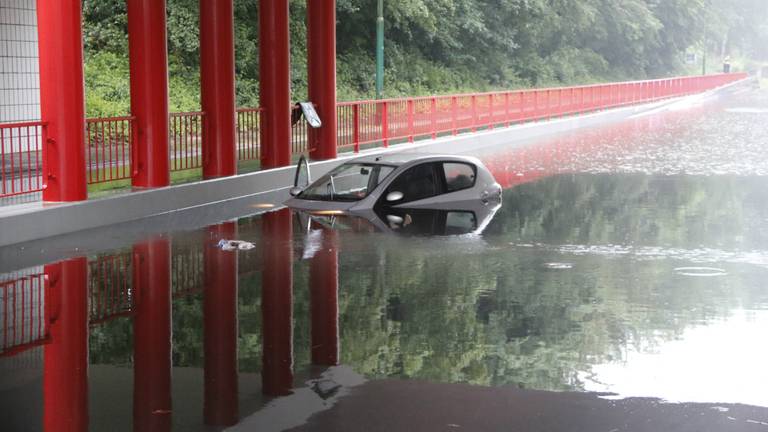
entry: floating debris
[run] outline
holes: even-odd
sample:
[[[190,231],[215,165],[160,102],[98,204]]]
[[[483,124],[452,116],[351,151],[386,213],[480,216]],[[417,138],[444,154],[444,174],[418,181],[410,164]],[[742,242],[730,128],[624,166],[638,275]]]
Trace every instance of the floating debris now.
[[[545,263],[544,266],[545,267],[549,269],[562,270],[570,269],[574,268],[572,263],[558,262],[552,262],[550,263]]]
[[[711,277],[724,276],[728,274],[724,269],[717,268],[711,267],[679,267],[674,269],[675,272],[679,274],[684,276],[703,277]]]
[[[255,248],[254,244],[249,242],[237,240],[229,240],[221,239],[217,245],[221,249],[226,251],[239,250],[249,250]]]

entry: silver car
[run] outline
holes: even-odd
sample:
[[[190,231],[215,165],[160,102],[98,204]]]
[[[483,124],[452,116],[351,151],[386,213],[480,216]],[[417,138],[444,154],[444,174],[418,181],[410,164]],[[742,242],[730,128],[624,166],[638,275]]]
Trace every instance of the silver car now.
[[[488,169],[475,157],[408,153],[394,153],[385,155],[361,157],[344,163],[309,185],[308,167],[305,161],[300,161],[296,176],[295,187],[291,189],[292,198],[286,200],[285,205],[294,209],[310,212],[336,212],[369,217],[374,210],[382,208],[437,209],[450,210],[460,203],[476,202],[487,204],[500,202],[502,189]]]

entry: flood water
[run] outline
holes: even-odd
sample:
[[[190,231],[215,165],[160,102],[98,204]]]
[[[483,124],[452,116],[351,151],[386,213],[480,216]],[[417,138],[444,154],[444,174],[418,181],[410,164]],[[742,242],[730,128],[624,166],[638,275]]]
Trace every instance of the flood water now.
[[[0,319],[3,354],[0,358],[0,423],[2,431],[68,430],[260,430],[384,431],[407,430],[644,431],[768,431],[768,174],[768,90],[745,89],[716,99],[686,101],[662,112],[644,114],[630,120],[508,148],[487,148],[479,154],[505,188],[503,203],[479,234],[454,235],[440,216],[408,232],[382,232],[366,221],[328,214],[309,222],[286,209],[263,213],[264,203],[254,201],[253,214],[197,230],[155,234],[121,248],[0,275]],[[253,242],[253,249],[224,250],[217,245],[222,238]]]

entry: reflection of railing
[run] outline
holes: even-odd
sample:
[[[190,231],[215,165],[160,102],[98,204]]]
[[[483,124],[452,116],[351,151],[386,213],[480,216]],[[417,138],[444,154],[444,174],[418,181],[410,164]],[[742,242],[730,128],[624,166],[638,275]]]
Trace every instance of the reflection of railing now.
[[[172,285],[172,294],[174,298],[182,297],[198,293],[202,291],[203,283],[203,248],[189,247],[173,249],[171,265]]]
[[[407,141],[509,125],[522,122],[534,121],[654,101],[704,91],[746,78],[746,74],[711,75],[569,87],[397,99],[342,102],[337,105],[337,147],[358,152],[362,146],[387,146],[392,141]],[[43,122],[0,124],[0,173],[2,177],[1,198],[41,191],[44,186],[42,174],[42,146],[46,129]],[[133,116],[87,120],[87,150],[88,184],[101,183],[131,178],[136,157],[134,141],[137,135]],[[204,161],[202,143],[205,130],[205,116],[203,112],[170,113],[169,123],[170,171],[182,171],[202,168]],[[239,161],[257,161],[260,157],[261,108],[242,108],[237,110],[237,156]],[[308,123],[302,118],[291,129],[291,152],[295,155],[311,151]]]
[[[132,175],[131,171],[132,149],[132,140],[135,135],[133,129],[135,123],[133,117],[116,117],[110,118],[87,119],[86,124],[86,138],[87,144],[86,148],[87,180],[89,184],[94,184],[126,179],[130,179]]]
[[[132,274],[132,258],[130,253],[124,253],[119,255],[99,256],[89,262],[88,290],[89,294],[90,320],[91,325],[95,325],[117,317],[131,314],[135,310],[136,297],[133,291]]]
[[[46,126],[44,122],[27,122],[25,123],[14,123],[0,124],[0,198],[8,197],[42,191],[44,187],[44,183],[42,175],[42,146],[45,140]]]
[[[48,312],[46,308],[46,298],[47,286],[45,276],[41,273],[34,273],[3,281],[0,281],[0,323],[3,327],[0,331],[0,356],[11,355],[42,344],[46,343],[49,337],[49,327]]]

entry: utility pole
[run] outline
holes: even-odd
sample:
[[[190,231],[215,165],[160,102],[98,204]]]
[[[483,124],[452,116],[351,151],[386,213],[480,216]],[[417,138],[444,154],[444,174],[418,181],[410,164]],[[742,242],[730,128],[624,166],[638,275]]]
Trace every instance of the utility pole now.
[[[703,46],[702,65],[702,75],[706,75],[707,73],[707,36],[705,33]]]
[[[377,32],[376,37],[376,98],[381,100],[383,96],[384,76],[384,28],[383,5],[383,0],[378,0],[377,9],[377,15],[376,28]]]

